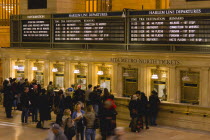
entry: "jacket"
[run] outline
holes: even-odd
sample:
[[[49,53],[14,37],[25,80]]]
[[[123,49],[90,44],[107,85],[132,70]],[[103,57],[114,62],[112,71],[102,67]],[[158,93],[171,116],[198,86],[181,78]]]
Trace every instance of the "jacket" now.
[[[25,108],[29,108],[29,107],[30,103],[29,105],[30,98],[28,94],[30,93],[23,93],[20,98],[22,107]]]
[[[85,124],[87,129],[90,128],[88,129],[93,129],[94,128],[94,124],[96,117],[95,118],[95,113],[93,112],[87,112],[84,116],[85,120]]]

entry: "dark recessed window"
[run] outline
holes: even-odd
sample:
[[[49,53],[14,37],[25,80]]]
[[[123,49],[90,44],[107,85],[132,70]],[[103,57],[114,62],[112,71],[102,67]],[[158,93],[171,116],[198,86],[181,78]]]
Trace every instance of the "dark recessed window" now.
[[[47,0],[28,0],[28,9],[46,9],[47,7]]]

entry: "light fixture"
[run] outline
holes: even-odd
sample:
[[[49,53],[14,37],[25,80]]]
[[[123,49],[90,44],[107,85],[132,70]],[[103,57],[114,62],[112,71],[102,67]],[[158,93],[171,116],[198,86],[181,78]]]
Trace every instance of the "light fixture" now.
[[[124,78],[125,77],[129,77],[129,73],[128,72],[124,72],[126,73],[123,73]]]
[[[75,75],[76,74],[79,74],[80,72],[80,70],[74,70]]]
[[[19,67],[16,65],[12,67],[14,68],[12,69],[18,70]]]
[[[105,73],[103,71],[99,71],[98,70],[97,75],[103,75]]]
[[[162,78],[167,78],[167,75],[165,71],[162,75]]]
[[[151,78],[154,79],[158,79],[159,78],[157,74],[153,74]]]
[[[33,72],[34,71],[37,71],[39,69],[36,67],[32,67]]]
[[[182,81],[187,81],[185,82],[190,81],[190,77],[187,75],[182,77]]]
[[[58,69],[57,68],[53,68],[52,71],[53,72],[58,72]]]

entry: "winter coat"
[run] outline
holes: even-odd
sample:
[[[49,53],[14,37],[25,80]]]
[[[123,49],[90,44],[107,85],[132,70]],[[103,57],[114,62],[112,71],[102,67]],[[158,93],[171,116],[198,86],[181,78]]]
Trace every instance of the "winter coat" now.
[[[96,117],[95,113],[93,112],[87,112],[84,116],[85,120],[85,124],[87,129],[90,128],[88,129],[93,129],[94,128],[94,124]]]
[[[157,113],[158,111],[159,106],[160,102],[159,97],[156,95],[151,95],[149,98],[149,104],[150,108],[148,109],[150,109],[150,113]]]
[[[29,108],[30,104],[29,103],[30,100],[29,93],[24,93],[26,92],[22,93],[21,97],[20,97],[22,108]]]
[[[138,117],[138,107],[139,103],[138,105],[138,100],[131,100],[129,103],[129,107],[131,119],[132,118]]]
[[[14,98],[12,91],[11,86],[5,86],[3,90],[4,96],[4,98],[3,103],[4,107],[12,107],[13,106],[13,102]]]
[[[50,106],[48,98],[48,96],[44,94],[44,95],[39,96],[38,101],[39,99],[38,106],[38,107],[40,115],[40,120],[42,121],[47,120],[51,120],[50,110]]]

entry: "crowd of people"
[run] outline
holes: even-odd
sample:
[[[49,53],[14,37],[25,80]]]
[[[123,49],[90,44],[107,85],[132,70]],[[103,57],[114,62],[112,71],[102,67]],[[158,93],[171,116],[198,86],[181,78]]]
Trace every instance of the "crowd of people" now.
[[[149,124],[152,126],[157,126],[156,119],[157,119],[158,111],[160,109],[158,109],[160,102],[158,95],[159,94],[155,91],[152,91],[152,93],[149,98],[149,101],[148,99],[144,92],[137,91],[133,96],[132,94],[131,100],[129,104],[130,115],[131,119],[130,126],[132,132],[140,132],[143,128],[149,129]]]
[[[84,140],[84,138],[87,140],[95,140],[96,134],[96,129],[100,129],[102,140],[106,140],[111,137],[115,134],[120,134],[114,138],[119,140],[123,132],[122,129],[116,127],[116,118],[117,114],[116,107],[114,100],[114,96],[109,92],[107,88],[101,90],[100,85],[96,86],[88,85],[88,88],[85,92],[79,84],[75,90],[74,88],[69,91],[65,91],[61,90],[55,92],[54,87],[52,82],[50,81],[46,91],[39,83],[38,85],[36,79],[30,82],[26,79],[18,81],[14,78],[15,79],[10,78],[3,82],[3,88],[2,93],[4,93],[4,105],[7,118],[12,118],[12,109],[14,106],[14,110],[18,110],[22,111],[21,118],[21,122],[25,125],[29,123],[28,119],[30,115],[33,122],[37,123],[36,128],[48,128],[46,125],[49,120],[53,121],[51,115],[54,113],[56,117],[55,123],[51,124],[51,132],[46,140],[71,140],[75,135],[77,140]],[[138,91],[132,95],[129,105],[130,115],[131,119],[130,126],[132,132],[140,132],[143,128],[149,129],[149,124],[152,126],[156,126],[156,120],[158,112],[158,108],[160,101],[157,94],[154,90],[148,100],[147,96],[142,92]]]
[[[49,136],[46,140],[71,140],[75,135],[77,140],[81,139],[82,140],[95,140],[96,134],[96,129],[100,129],[102,140],[106,140],[111,137],[115,134],[116,124],[116,117],[117,115],[116,106],[114,102],[114,97],[106,88],[102,90],[99,85],[97,86],[88,85],[88,90],[82,90],[79,84],[75,90],[74,88],[72,92],[66,92],[62,90],[55,92],[52,81],[51,83],[50,81],[46,91],[39,83],[38,85],[36,79],[30,82],[26,79],[18,81],[14,78],[15,79],[10,78],[3,82],[3,88],[2,93],[4,93],[4,105],[7,118],[13,118],[12,113],[12,109],[22,111],[21,118],[21,122],[26,126],[29,122],[30,115],[32,122],[37,123],[36,128],[46,128],[46,123],[53,119],[52,114],[56,115],[55,123],[51,124],[51,130]]]

